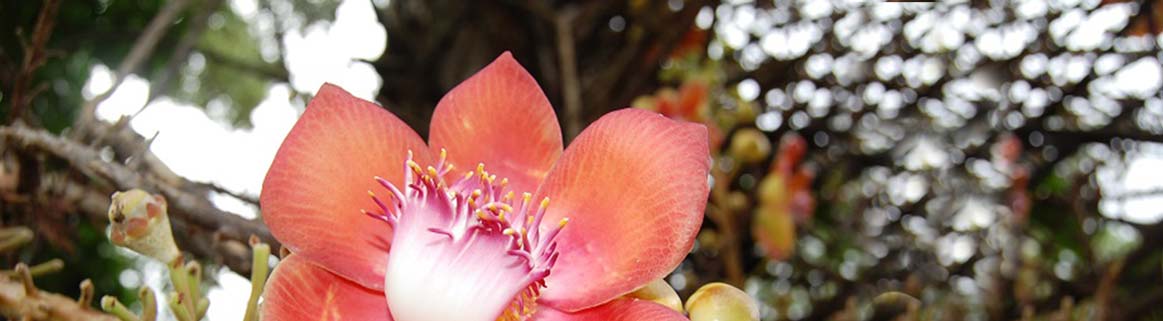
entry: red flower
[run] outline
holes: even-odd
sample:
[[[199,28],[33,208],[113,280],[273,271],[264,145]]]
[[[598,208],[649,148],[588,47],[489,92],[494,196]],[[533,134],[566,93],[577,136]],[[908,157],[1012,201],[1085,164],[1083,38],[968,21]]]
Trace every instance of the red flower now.
[[[683,315],[652,302],[627,299],[624,295],[673,270],[691,248],[702,219],[708,188],[707,132],[703,125],[674,121],[648,111],[627,108],[606,115],[587,128],[565,151],[554,111],[535,80],[507,53],[449,92],[435,107],[428,144],[395,116],[332,85],[323,85],[281,146],[264,183],[261,201],[264,217],[272,232],[293,254],[281,261],[269,281],[262,310],[264,320],[386,320],[409,321],[446,320],[681,320]]]

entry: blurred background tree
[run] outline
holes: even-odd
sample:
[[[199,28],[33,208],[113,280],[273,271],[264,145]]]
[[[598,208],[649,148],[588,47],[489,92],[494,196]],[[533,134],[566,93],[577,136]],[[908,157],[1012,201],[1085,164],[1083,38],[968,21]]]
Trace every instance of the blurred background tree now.
[[[1163,212],[1163,69],[1160,55],[1163,0],[947,1],[936,3],[866,3],[851,1],[657,1],[595,2],[539,1],[125,0],[69,1],[0,1],[0,137],[4,165],[0,187],[3,226],[27,226],[36,232],[33,244],[4,254],[5,265],[66,257],[66,268],[39,283],[52,292],[75,293],[78,280],[92,278],[102,293],[124,293],[149,278],[126,268],[141,261],[112,247],[101,237],[110,193],[139,186],[170,198],[178,242],[197,259],[246,275],[250,265],[244,242],[253,233],[276,245],[258,217],[255,195],[270,156],[235,159],[241,148],[272,154],[285,129],[242,143],[266,146],[199,150],[195,142],[224,145],[237,137],[186,131],[156,115],[182,113],[212,120],[218,131],[259,135],[278,113],[260,107],[270,103],[299,111],[322,81],[338,82],[361,96],[379,101],[424,135],[432,109],[443,93],[502,52],[511,51],[538,80],[558,112],[567,140],[603,113],[627,106],[653,109],[674,118],[705,123],[710,128],[715,168],[707,219],[694,252],[668,280],[684,297],[705,282],[726,280],[762,300],[765,320],[859,320],[897,317],[877,298],[899,293],[919,300],[895,311],[905,318],[960,320],[1162,320]],[[199,171],[229,171],[223,167],[247,169],[243,184]]]

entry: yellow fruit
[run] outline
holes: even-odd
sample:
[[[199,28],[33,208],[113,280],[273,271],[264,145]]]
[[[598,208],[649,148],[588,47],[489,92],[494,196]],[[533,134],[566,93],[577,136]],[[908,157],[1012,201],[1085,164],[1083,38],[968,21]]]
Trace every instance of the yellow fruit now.
[[[731,140],[730,151],[731,155],[743,163],[756,163],[765,160],[771,152],[772,147],[770,141],[764,133],[754,128],[746,128],[738,131],[734,134]]]
[[[746,293],[728,284],[715,282],[705,285],[692,294],[685,306],[691,321],[758,321],[760,316],[757,303]]]

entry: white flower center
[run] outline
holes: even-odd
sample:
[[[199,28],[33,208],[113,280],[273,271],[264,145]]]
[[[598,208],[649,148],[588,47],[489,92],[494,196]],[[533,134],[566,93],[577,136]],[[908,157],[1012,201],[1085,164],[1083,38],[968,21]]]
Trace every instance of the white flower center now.
[[[496,176],[485,172],[482,165],[454,183],[447,185],[443,178],[453,167],[445,161],[443,150],[438,165],[424,170],[409,157],[406,170],[406,189],[400,190],[382,178],[375,178],[393,195],[387,203],[372,194],[380,212],[364,212],[388,223],[394,229],[385,279],[385,292],[393,319],[397,321],[456,321],[526,320],[534,311],[537,297],[557,257],[555,237],[567,220],[547,229],[542,233],[540,226],[549,199],[535,206],[531,201],[532,195],[525,193],[521,200],[514,202],[513,192],[505,193],[506,180],[496,183]]]

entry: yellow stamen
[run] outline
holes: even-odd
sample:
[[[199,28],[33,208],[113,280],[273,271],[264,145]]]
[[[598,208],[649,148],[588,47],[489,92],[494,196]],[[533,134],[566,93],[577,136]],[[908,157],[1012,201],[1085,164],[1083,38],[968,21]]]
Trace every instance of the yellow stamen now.
[[[411,160],[408,160],[406,164],[415,174],[423,174],[423,171],[419,164]]]

